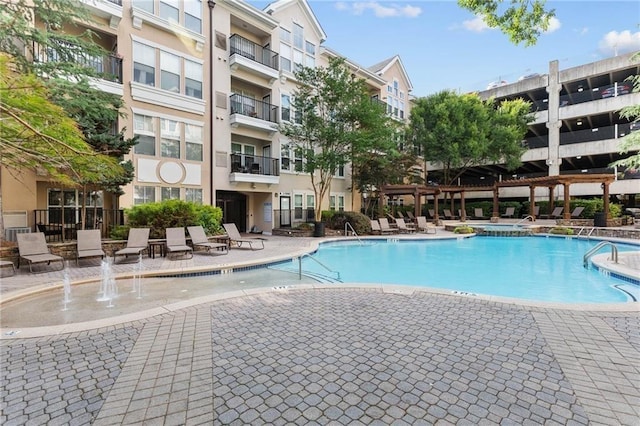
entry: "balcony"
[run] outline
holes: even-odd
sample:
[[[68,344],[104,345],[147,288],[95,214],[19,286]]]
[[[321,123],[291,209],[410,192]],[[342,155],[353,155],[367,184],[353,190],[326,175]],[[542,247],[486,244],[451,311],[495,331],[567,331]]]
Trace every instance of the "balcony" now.
[[[252,183],[262,183],[270,185],[279,183],[279,159],[247,154],[231,153],[231,171],[229,179],[231,183],[245,182]]]
[[[277,129],[278,115],[278,107],[262,101],[257,100],[253,98],[237,94],[230,95],[230,105],[231,109],[230,122],[231,126],[235,128],[240,127],[268,132],[270,134],[274,133]]]
[[[109,22],[109,27],[113,29],[117,29],[122,17],[122,0],[81,0],[90,12],[94,15],[107,19]]]
[[[255,43],[236,34],[230,36],[230,67],[232,71],[238,70],[242,70],[256,76],[266,79],[271,85],[279,76],[279,55],[274,52]]]

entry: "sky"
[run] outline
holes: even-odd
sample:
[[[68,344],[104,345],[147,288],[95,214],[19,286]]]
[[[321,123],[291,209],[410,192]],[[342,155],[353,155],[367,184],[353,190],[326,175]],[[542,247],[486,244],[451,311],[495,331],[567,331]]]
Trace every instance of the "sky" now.
[[[412,95],[417,97],[429,95],[445,89],[451,89],[461,92],[484,90],[491,82],[499,80],[513,82],[523,75],[548,73],[549,61],[557,60],[561,70],[634,51],[640,51],[640,1],[632,0],[575,0],[547,1],[547,9],[556,9],[550,27],[539,39],[535,46],[514,45],[500,30],[489,29],[480,18],[458,6],[456,1],[438,1],[424,0],[398,1],[308,0],[327,37],[324,45],[362,66],[368,67],[398,54],[413,84]],[[248,0],[250,4],[262,10],[269,2]]]

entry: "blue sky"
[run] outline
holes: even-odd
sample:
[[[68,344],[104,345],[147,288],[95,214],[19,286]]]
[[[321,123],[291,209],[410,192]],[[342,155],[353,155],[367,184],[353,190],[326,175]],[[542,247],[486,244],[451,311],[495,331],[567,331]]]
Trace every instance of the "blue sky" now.
[[[368,67],[398,53],[413,83],[413,96],[425,96],[444,89],[452,89],[465,92],[485,89],[490,82],[498,80],[513,82],[523,75],[534,73],[547,74],[549,61],[558,60],[561,69],[593,62],[627,52],[640,50],[640,1],[579,0],[547,1],[547,7],[555,9],[556,15],[549,30],[541,36],[536,45],[531,47],[515,46],[500,31],[486,28],[480,19],[459,7],[455,1],[353,1],[309,0],[310,5],[327,35],[325,45],[363,66]],[[248,1],[262,10],[270,2]]]

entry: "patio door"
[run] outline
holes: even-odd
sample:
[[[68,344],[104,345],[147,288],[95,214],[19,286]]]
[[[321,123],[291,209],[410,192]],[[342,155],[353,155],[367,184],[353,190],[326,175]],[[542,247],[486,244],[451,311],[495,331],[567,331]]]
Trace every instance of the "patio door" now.
[[[291,200],[290,196],[280,196],[279,201],[279,206],[280,218],[279,216],[280,227],[291,227]]]

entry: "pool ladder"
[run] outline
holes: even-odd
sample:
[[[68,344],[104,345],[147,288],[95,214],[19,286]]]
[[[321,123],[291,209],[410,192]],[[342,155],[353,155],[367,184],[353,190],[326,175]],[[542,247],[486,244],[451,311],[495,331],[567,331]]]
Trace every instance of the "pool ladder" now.
[[[308,254],[304,254],[298,258],[298,267],[299,279],[302,279],[302,259],[306,257],[307,257],[317,263],[325,269],[331,273],[335,273],[336,275],[336,280],[341,281],[340,273],[339,271],[335,271],[329,268],[324,264],[307,253]]]
[[[612,243],[608,241],[602,241],[591,249],[584,255],[583,260],[583,266],[588,269],[588,262],[589,258],[602,248],[606,246],[611,246],[611,258],[614,263],[618,264],[618,250],[616,246]]]
[[[528,215],[524,217],[519,221],[517,222],[512,226],[515,228],[519,227],[517,226],[528,220],[533,221],[534,221],[534,217],[530,215]]]
[[[351,222],[345,222],[344,233],[345,236],[349,235],[348,234],[348,230],[350,230],[352,234],[352,236],[355,236],[362,246],[363,245],[365,244],[363,242],[358,235],[355,230],[350,223]]]

